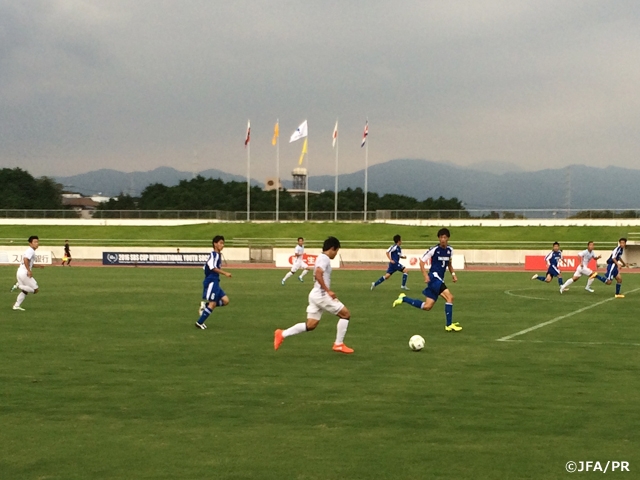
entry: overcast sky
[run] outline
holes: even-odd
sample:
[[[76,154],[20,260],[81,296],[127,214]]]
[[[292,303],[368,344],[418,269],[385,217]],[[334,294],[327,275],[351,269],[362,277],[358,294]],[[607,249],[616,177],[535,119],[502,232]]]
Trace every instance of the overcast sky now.
[[[275,171],[275,148],[270,144],[275,120],[280,119],[282,177],[288,178],[303,145],[287,143],[290,135],[305,118],[309,123],[309,174],[332,174],[335,161],[330,139],[337,116],[340,122],[340,172],[351,172],[364,167],[364,149],[359,148],[366,117],[370,120],[369,157],[370,165],[397,158],[420,158],[463,165],[486,161],[510,162],[528,170],[576,165],[640,167],[640,1],[537,0],[527,1],[331,0],[282,1],[208,0],[0,0],[0,167],[20,166],[36,174],[72,175],[104,167],[128,171],[168,166],[187,171],[215,168],[238,174],[246,173],[245,129],[248,118],[252,125],[251,148],[252,176],[260,181]]]

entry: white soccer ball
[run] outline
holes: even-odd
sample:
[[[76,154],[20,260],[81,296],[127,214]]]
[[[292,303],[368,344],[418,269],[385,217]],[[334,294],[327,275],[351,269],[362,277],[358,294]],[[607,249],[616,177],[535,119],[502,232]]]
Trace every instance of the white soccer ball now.
[[[419,351],[423,349],[425,345],[425,340],[422,336],[418,335],[415,335],[410,338],[409,343],[409,347],[414,351]]]

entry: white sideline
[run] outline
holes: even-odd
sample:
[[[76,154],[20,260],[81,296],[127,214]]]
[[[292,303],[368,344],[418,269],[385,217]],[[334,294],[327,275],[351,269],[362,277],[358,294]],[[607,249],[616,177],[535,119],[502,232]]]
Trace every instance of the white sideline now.
[[[543,327],[557,322],[564,319],[611,301],[615,299],[615,297],[610,297],[606,299],[588,306],[558,317],[556,317],[548,321],[535,325],[531,327],[507,336],[497,339],[497,341],[508,341],[515,337],[522,335]],[[635,289],[622,293],[627,294],[633,293],[640,290],[640,287]]]

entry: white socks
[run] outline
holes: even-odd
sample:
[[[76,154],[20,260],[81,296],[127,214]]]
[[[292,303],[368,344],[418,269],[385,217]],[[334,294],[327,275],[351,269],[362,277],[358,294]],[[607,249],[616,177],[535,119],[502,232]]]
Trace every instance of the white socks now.
[[[290,278],[290,277],[294,275],[294,272],[289,271],[285,276],[283,279],[283,281],[285,281]]]
[[[21,292],[18,296],[16,301],[15,306],[19,307],[22,303],[26,297],[26,294],[23,292]]]
[[[287,337],[305,332],[306,332],[306,324],[307,323],[303,322],[295,325],[283,331],[282,336],[283,334],[283,338],[287,338]]]
[[[564,289],[569,286],[574,282],[573,278],[570,278],[563,284],[562,288]]]
[[[305,268],[300,276],[300,278],[304,277],[308,272],[307,268],[306,270]]]
[[[335,343],[339,345],[343,343],[344,342],[344,338],[346,334],[349,323],[349,320],[345,319],[340,319],[337,324],[337,332],[336,339]]]
[[[593,283],[595,279],[596,278],[589,278],[587,282],[586,288],[590,288]]]

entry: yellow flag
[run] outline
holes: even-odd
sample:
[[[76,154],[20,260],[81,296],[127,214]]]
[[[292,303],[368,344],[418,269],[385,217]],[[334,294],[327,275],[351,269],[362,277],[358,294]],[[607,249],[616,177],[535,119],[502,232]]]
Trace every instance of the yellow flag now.
[[[272,145],[276,145],[278,137],[279,137],[279,122],[276,122],[274,129],[274,133],[272,141]]]
[[[302,165],[305,154],[307,154],[307,139],[305,136],[305,140],[302,149],[301,155],[299,161],[299,165]]]

